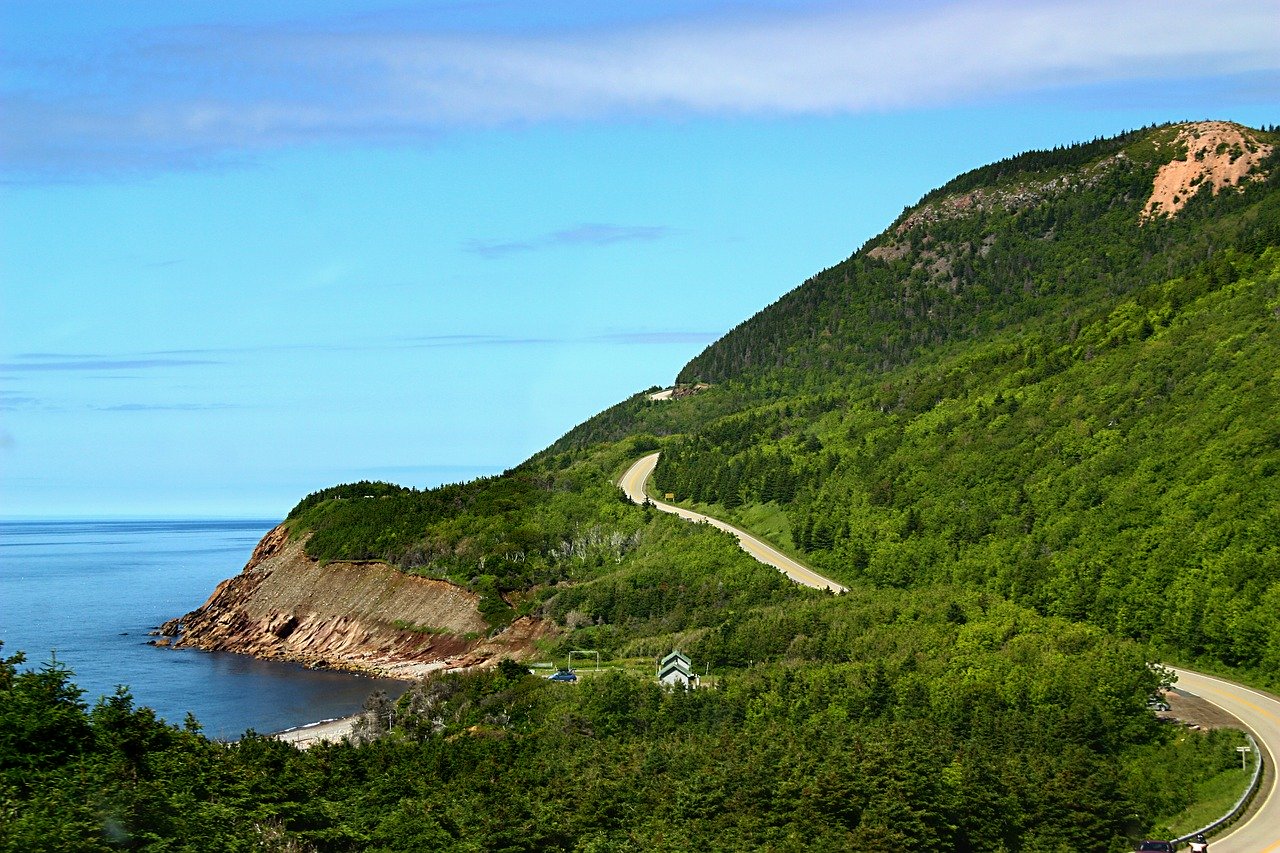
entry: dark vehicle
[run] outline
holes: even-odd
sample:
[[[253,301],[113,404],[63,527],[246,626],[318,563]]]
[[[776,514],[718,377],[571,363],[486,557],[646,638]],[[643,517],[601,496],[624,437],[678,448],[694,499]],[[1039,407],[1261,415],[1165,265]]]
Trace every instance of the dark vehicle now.
[[[578,679],[576,675],[572,671],[565,669],[561,669],[552,675],[547,677],[549,681],[558,682],[576,682]]]
[[[1174,845],[1168,841],[1150,840],[1141,842],[1137,849],[1141,853],[1176,853]]]

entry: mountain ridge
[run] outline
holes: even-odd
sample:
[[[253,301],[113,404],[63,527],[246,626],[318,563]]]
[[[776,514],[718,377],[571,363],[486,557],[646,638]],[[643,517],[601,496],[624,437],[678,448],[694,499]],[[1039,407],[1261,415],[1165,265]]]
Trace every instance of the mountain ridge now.
[[[1121,293],[1157,278],[1150,259],[1159,253],[1164,263],[1160,278],[1170,278],[1214,250],[1215,229],[1203,227],[1211,206],[1216,217],[1247,205],[1246,195],[1261,196],[1276,174],[1274,132],[1246,131],[1258,150],[1248,163],[1261,179],[1248,181],[1227,199],[1200,193],[1182,203],[1176,217],[1158,216],[1142,229],[1142,207],[1152,196],[1159,169],[1185,153],[1178,139],[1187,130],[1218,127],[1221,122],[1170,125],[1052,151],[1032,152],[976,169],[929,193],[846,260],[820,272],[707,347],[678,373],[676,382],[723,381],[741,371],[800,365],[803,369],[841,365],[874,371],[908,362],[914,351],[1044,315],[1062,300]],[[1092,268],[1065,286],[1057,264],[1067,255]],[[1116,255],[1085,260],[1089,244],[1107,241]],[[825,337],[823,352],[805,345],[811,328]],[[852,315],[864,317],[860,333],[848,334]],[[1073,233],[1077,235],[1072,245],[1057,246]],[[1107,282],[1107,288],[1094,287],[1090,279]]]

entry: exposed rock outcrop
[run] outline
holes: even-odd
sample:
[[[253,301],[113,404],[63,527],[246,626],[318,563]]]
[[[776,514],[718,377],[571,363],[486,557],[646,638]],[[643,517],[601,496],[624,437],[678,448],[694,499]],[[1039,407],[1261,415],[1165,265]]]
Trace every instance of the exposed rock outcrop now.
[[[1250,180],[1260,179],[1266,175],[1257,168],[1271,153],[1273,146],[1260,142],[1252,131],[1239,125],[1227,122],[1211,121],[1182,125],[1173,144],[1186,149],[1186,156],[1163,165],[1159,170],[1154,181],[1152,193],[1142,212],[1143,221],[1158,215],[1175,216],[1196,193],[1208,186],[1215,195],[1222,189],[1239,186]]]
[[[975,216],[997,210],[1012,212],[1028,209],[1065,194],[1091,188],[1103,180],[1109,172],[1127,161],[1128,157],[1123,151],[1086,167],[1047,179],[1028,179],[1008,187],[984,187],[958,194],[952,194],[922,205],[901,220],[891,231],[892,237],[900,237],[918,226]],[[891,261],[905,253],[895,239],[869,251],[868,256]]]
[[[450,582],[407,575],[381,562],[331,562],[323,565],[307,556],[302,540],[292,541],[282,525],[264,536],[242,573],[221,583],[201,608],[163,625],[160,633],[173,639],[171,646],[244,653],[262,658],[298,661],[310,666],[352,670],[394,677],[416,678],[441,669],[475,666],[502,655],[526,657],[536,640],[553,632],[553,626],[526,616],[492,638],[478,608],[479,596]]]

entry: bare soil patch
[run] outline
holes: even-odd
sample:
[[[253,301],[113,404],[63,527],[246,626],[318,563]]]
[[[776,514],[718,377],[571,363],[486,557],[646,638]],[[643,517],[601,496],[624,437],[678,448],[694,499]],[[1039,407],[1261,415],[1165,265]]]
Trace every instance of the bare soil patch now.
[[[1170,707],[1169,711],[1157,712],[1157,716],[1162,719],[1180,722],[1188,726],[1206,729],[1229,728],[1245,730],[1245,726],[1239,719],[1222,709],[1198,696],[1174,688],[1165,693],[1164,698]]]
[[[1153,184],[1153,190],[1141,215],[1142,221],[1161,215],[1174,216],[1198,192],[1208,185],[1215,196],[1222,188],[1239,186],[1242,182],[1256,178],[1254,167],[1271,154],[1272,146],[1260,142],[1242,126],[1226,122],[1201,122],[1183,126],[1173,144],[1186,147],[1185,159],[1174,160],[1159,168]]]

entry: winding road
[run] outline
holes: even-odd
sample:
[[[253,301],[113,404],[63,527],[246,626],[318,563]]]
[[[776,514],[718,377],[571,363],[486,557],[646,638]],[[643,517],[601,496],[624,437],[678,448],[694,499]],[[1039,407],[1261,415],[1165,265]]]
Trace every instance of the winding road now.
[[[1255,801],[1262,803],[1248,819],[1211,838],[1211,853],[1280,853],[1280,793],[1277,789],[1280,775],[1276,773],[1276,756],[1280,754],[1280,698],[1211,676],[1185,669],[1173,668],[1178,676],[1177,689],[1200,697],[1238,718],[1253,734],[1272,773],[1266,774]],[[695,522],[707,523],[736,536],[744,550],[761,562],[779,569],[794,581],[812,587],[844,592],[847,588],[816,573],[748,533],[717,519],[650,498],[645,486],[656,465],[660,454],[654,453],[637,460],[620,479],[619,485],[634,503],[643,504],[647,499],[658,509]]]
[[[660,453],[652,453],[636,461],[621,477],[619,485],[633,503],[642,504],[648,499],[658,510],[677,515],[693,522],[706,523],[734,535],[744,550],[760,562],[778,569],[796,582],[814,588],[831,590],[835,592],[846,592],[847,588],[830,579],[818,574],[759,539],[744,531],[717,519],[679,507],[652,499],[647,495],[646,484],[656,466]]]
[[[1280,752],[1280,698],[1211,676],[1180,668],[1173,668],[1178,676],[1176,687],[1179,691],[1194,694],[1235,716],[1252,731],[1267,764],[1273,771],[1256,796],[1261,805],[1248,819],[1211,838],[1210,849],[1213,853],[1280,853],[1280,795],[1277,791],[1276,757]]]

